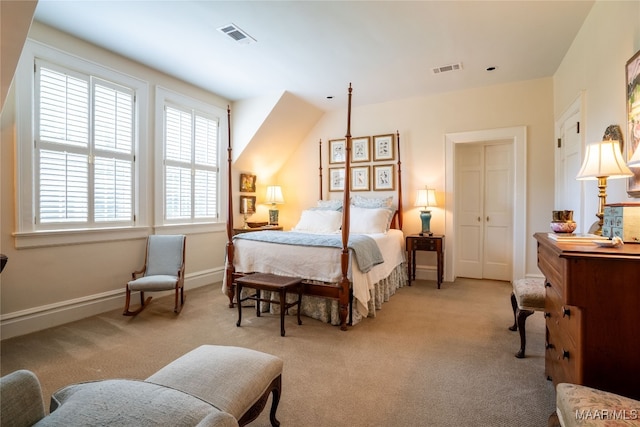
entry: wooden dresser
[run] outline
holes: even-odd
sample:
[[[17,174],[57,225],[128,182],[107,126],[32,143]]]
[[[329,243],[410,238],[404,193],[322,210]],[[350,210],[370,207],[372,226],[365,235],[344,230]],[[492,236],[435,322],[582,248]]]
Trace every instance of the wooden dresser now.
[[[565,382],[584,385],[639,399],[640,395],[640,244],[627,243],[622,248],[602,248],[592,243],[559,243],[549,238],[547,233],[536,233],[538,257],[538,266],[546,278],[545,316],[546,320],[546,341],[545,372],[555,385]]]

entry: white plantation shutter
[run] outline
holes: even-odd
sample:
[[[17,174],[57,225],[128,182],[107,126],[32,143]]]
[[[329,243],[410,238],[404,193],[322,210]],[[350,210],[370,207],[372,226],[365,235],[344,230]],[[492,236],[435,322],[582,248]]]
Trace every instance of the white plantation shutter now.
[[[90,76],[82,75],[42,61],[36,61],[36,136],[35,146],[38,166],[35,171],[37,218],[38,224],[72,224],[90,227],[94,224],[117,223],[133,223],[134,189],[135,99],[133,90]]]
[[[131,221],[133,217],[133,171],[134,125],[134,97],[132,91],[103,81],[97,80],[94,85],[94,153],[94,218],[96,222],[125,221]]]
[[[96,157],[95,161],[94,178],[94,213],[96,222],[111,221],[127,221],[131,220],[133,214],[132,209],[132,202],[133,198],[132,185],[133,169],[131,161],[123,160],[112,158],[100,158]]]
[[[41,140],[51,142],[83,147],[88,147],[89,127],[89,83],[87,79],[69,75],[50,69],[38,67],[39,77],[36,82],[39,86],[39,114],[37,118],[39,123],[39,135]]]
[[[165,176],[165,220],[178,220],[211,219],[217,217],[217,191],[218,169],[217,161],[218,151],[218,119],[207,117],[193,110],[167,105],[165,109],[165,155],[164,160]]]
[[[40,173],[40,218],[43,223],[56,222],[65,222],[86,221],[88,217],[88,163],[86,155],[63,152],[41,150],[39,167]]]

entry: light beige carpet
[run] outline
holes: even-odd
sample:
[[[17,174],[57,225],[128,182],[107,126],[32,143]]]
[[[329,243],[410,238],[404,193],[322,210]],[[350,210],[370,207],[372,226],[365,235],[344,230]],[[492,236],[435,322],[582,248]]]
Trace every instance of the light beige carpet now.
[[[174,315],[172,297],[154,299],[150,307],[135,318],[124,317],[119,310],[47,330],[1,342],[1,375],[22,368],[33,370],[42,382],[47,408],[50,394],[58,388],[74,382],[106,378],[145,378],[167,363],[201,344],[242,346],[274,354],[284,359],[283,390],[278,416],[283,426],[496,426],[523,427],[546,426],[548,418],[555,408],[553,385],[544,376],[544,321],[539,312],[527,319],[528,345],[526,359],[515,359],[514,354],[519,348],[518,334],[507,329],[513,321],[509,298],[511,286],[504,282],[459,279],[436,290],[435,282],[419,281],[399,290],[374,318],[369,318],[345,332],[336,327],[303,317],[303,325],[297,326],[294,315],[286,318],[286,338],[279,335],[279,316],[267,314],[257,319],[252,309],[243,310],[243,326],[236,328],[237,310],[227,308],[228,301],[217,284],[186,292],[185,307],[179,316]],[[267,408],[251,426],[270,426]]]

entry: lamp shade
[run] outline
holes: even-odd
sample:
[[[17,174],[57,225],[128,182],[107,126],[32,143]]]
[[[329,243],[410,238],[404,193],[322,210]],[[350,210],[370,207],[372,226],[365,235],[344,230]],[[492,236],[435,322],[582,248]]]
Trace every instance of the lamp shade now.
[[[266,201],[267,203],[276,204],[283,204],[284,202],[282,191],[280,186],[268,186],[267,189]]]
[[[576,179],[581,180],[597,179],[602,177],[617,178],[632,176],[633,174],[624,161],[620,150],[620,146],[618,140],[606,140],[601,142],[587,145],[586,154],[581,168]]]
[[[632,157],[627,164],[628,167],[640,167],[640,146],[639,144]]]
[[[418,190],[416,199],[415,206],[420,207],[424,207],[425,209],[429,207],[433,207],[437,206],[435,191],[435,189],[429,189],[427,188],[425,189]]]

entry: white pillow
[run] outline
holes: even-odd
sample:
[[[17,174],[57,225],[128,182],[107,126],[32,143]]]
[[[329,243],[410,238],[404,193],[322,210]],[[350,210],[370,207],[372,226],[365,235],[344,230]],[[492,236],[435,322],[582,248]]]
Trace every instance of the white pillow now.
[[[386,233],[391,212],[389,209],[383,208],[363,208],[355,206],[351,206],[350,211],[350,233],[357,234],[363,234]]]
[[[337,233],[340,229],[342,222],[342,212],[333,210],[304,210],[298,223],[292,230],[293,231],[309,233],[319,233],[326,234]]]

